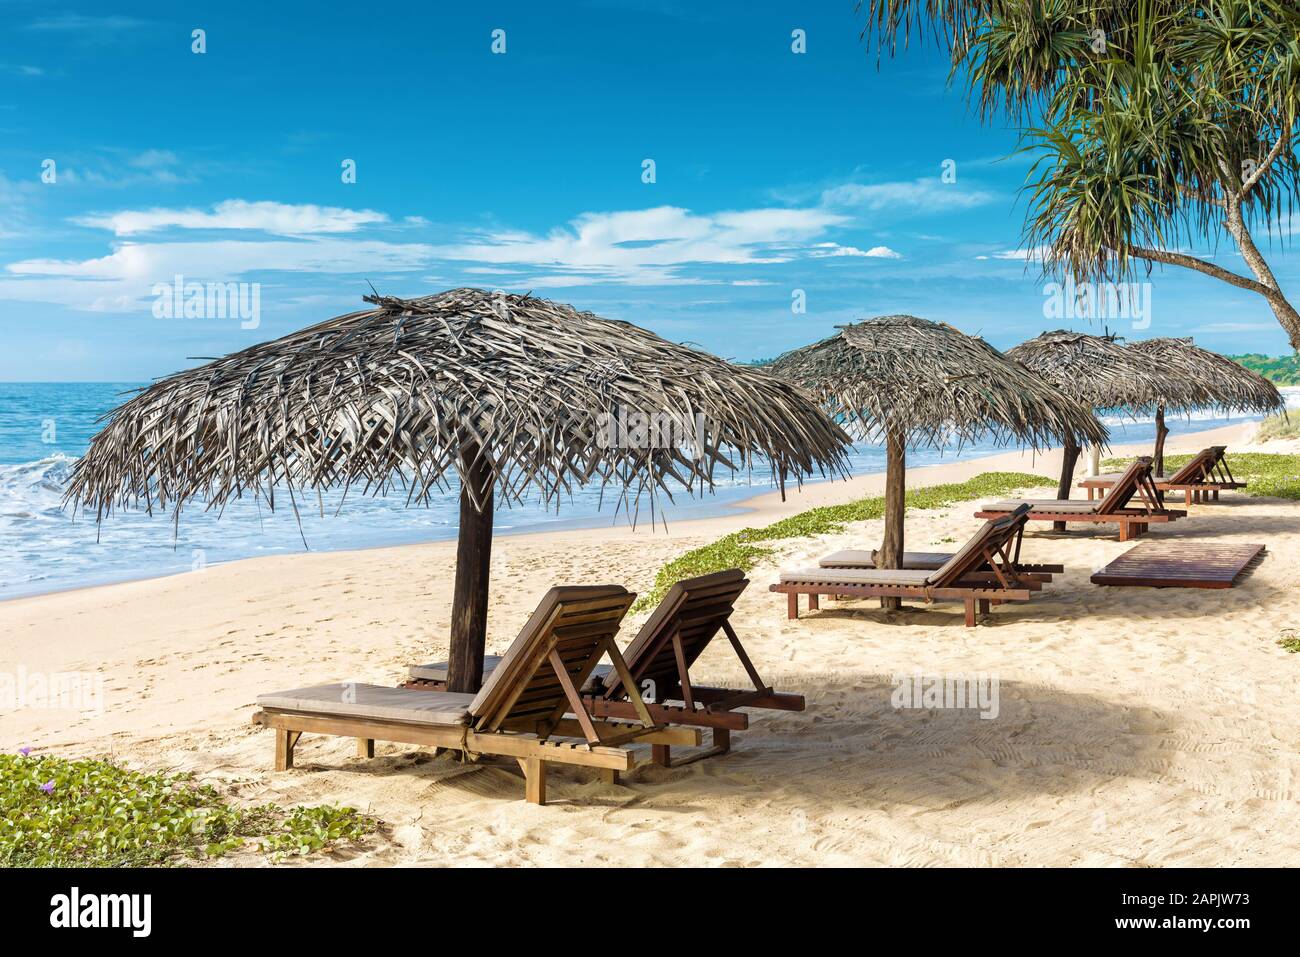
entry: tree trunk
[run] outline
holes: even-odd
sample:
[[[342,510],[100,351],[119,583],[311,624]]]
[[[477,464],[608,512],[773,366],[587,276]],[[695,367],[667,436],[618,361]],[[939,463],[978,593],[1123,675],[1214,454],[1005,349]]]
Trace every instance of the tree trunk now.
[[[905,438],[901,432],[889,431],[886,438],[887,463],[885,497],[884,536],[876,567],[896,569],[901,567],[904,548],[905,494],[906,449]],[[895,597],[881,598],[881,607],[888,610],[896,610],[901,607],[901,600]]]
[[[1165,406],[1159,405],[1155,414],[1156,437],[1153,452],[1153,471],[1155,476],[1159,478],[1164,476],[1164,463],[1163,459],[1165,443],[1168,430],[1165,424]]]
[[[459,527],[450,636],[450,652],[447,690],[455,692],[476,693],[481,686],[485,651],[493,520],[494,487],[491,469],[475,444],[467,443],[461,451],[468,472],[462,485],[459,507]],[[471,487],[476,490],[481,509],[476,506]]]
[[[1275,316],[1288,335],[1289,343],[1294,350],[1300,351],[1300,313],[1279,293],[1275,295],[1266,297]]]
[[[1293,350],[1300,350],[1300,315],[1282,293],[1280,285],[1270,267],[1255,243],[1244,218],[1241,198],[1230,196],[1226,202],[1225,226],[1237,245],[1244,261],[1263,287],[1262,292],[1279,322],[1286,332]]]
[[[1069,499],[1072,485],[1075,468],[1080,453],[1080,449],[1074,437],[1071,435],[1066,437],[1063,449],[1063,461],[1061,477],[1058,486],[1057,499]],[[1065,522],[1053,522],[1054,531],[1065,531],[1067,526]]]
[[[1265,298],[1287,335],[1292,348],[1300,352],[1300,312],[1288,301],[1270,267],[1255,243],[1244,218],[1243,203],[1250,192],[1241,193],[1242,183],[1238,175],[1225,165],[1220,182],[1224,192],[1224,227],[1234,240],[1243,259],[1255,278],[1247,277],[1192,255],[1173,251],[1135,246],[1127,247],[1130,254],[1154,262],[1186,267],[1241,288],[1256,292]]]

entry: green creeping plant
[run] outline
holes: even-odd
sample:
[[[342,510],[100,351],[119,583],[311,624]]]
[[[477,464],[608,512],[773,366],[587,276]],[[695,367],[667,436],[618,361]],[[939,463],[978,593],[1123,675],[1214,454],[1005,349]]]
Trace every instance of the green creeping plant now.
[[[25,747],[16,754],[0,754],[0,867],[92,867],[161,866],[219,857],[252,841],[274,860],[324,850],[338,843],[360,840],[378,828],[378,821],[349,807],[295,807],[287,811],[273,804],[245,807],[232,804],[211,786],[195,784],[190,774],[144,773],[100,759],[71,760],[49,755],[36,755]]]
[[[656,605],[677,581],[731,568],[748,571],[774,550],[753,543],[813,536],[841,531],[848,523],[883,518],[885,498],[877,495],[838,505],[814,508],[780,520],[762,528],[749,528],[727,535],[712,543],[687,552],[663,566],[658,572],[652,588],[638,599],[631,609],[635,612]],[[908,509],[934,509],[973,499],[1007,496],[1020,489],[1055,486],[1057,480],[1025,473],[987,472],[964,482],[928,486],[906,491],[905,503]]]

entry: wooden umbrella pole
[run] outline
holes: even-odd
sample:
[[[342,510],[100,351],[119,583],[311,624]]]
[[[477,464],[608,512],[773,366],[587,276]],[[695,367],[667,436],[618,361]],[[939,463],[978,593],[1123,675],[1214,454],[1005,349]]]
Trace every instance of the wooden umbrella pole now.
[[[884,535],[877,568],[901,569],[904,550],[906,448],[905,437],[901,431],[890,429],[886,435],[887,468],[886,473]],[[881,608],[895,610],[901,607],[901,600],[895,597],[881,598]]]
[[[1164,463],[1163,459],[1165,442],[1168,430],[1165,424],[1165,405],[1159,405],[1155,414],[1156,438],[1153,454],[1153,467],[1154,475],[1159,478],[1164,476]]]
[[[485,652],[493,522],[494,478],[489,464],[475,443],[470,442],[461,447],[467,470],[459,501],[459,529],[450,635],[450,651],[447,691],[476,693],[481,687]],[[481,507],[477,507],[470,489],[476,489]]]
[[[427,506],[454,478],[462,482],[450,631],[450,689],[464,693],[479,689],[486,639],[494,497],[558,506],[573,488],[599,484],[607,497],[636,506],[650,490],[668,495],[676,484],[692,495],[710,492],[718,470],[769,468],[782,487],[810,475],[847,476],[849,437],[802,389],[758,369],[740,366],[633,326],[530,296],[464,287],[410,300],[376,294],[365,299],[371,306],[162,378],[115,409],[76,464],[65,494],[70,508],[103,521],[114,510],[139,503],[179,518],[181,507],[195,498],[215,512],[242,494],[266,494],[268,508],[282,488],[401,496],[409,506]],[[657,412],[654,423],[697,421],[704,441],[690,460],[682,448],[648,451],[637,442],[602,443],[593,432],[613,404]],[[297,499],[280,497],[297,512]]]
[[[1058,486],[1057,499],[1069,499],[1075,469],[1080,453],[1080,448],[1073,435],[1067,435],[1063,449],[1063,455],[1062,472]],[[1066,522],[1053,522],[1053,528],[1057,531],[1066,531]]]

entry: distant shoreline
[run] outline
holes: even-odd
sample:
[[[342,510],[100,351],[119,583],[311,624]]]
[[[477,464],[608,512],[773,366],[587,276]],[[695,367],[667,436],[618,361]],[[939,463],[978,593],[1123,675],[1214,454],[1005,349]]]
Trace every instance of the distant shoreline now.
[[[508,527],[508,511],[498,511],[497,538],[550,537],[560,540],[605,533],[611,536],[664,535],[675,538],[696,534],[698,530],[742,527],[758,520],[773,520],[802,510],[881,493],[884,470],[872,470],[841,479],[818,477],[804,480],[802,486],[788,485],[784,501],[778,488],[760,488],[728,502],[699,497],[678,508],[683,513],[669,520],[667,533],[659,522],[651,531],[648,519],[642,519],[634,529],[623,517],[607,521],[610,512],[570,519],[559,518],[545,524]],[[967,480],[982,471],[1012,470],[1059,474],[1059,448],[1040,453],[1017,449],[1001,449],[951,457],[937,463],[911,465],[907,470],[908,487]],[[264,562],[333,557],[350,554],[417,548],[454,548],[456,527],[449,527],[447,533],[404,542],[388,542],[241,557],[208,564],[206,573]],[[119,575],[0,597],[0,605],[47,599],[53,596],[181,578],[196,573],[190,569],[153,573],[133,573],[125,570]],[[1180,432],[1170,436],[1170,451],[1202,442],[1209,436],[1230,446],[1241,443],[1255,428],[1255,421],[1244,421],[1240,424]],[[1150,449],[1147,442],[1115,445],[1109,454],[1139,454]]]

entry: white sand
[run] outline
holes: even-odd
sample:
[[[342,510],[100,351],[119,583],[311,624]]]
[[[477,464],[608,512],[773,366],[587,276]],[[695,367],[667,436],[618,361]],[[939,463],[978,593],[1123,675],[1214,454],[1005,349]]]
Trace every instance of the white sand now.
[[[1102,530],[1053,535],[1041,524],[1026,540],[1026,560],[1063,562],[1069,570],[1032,603],[995,610],[993,624],[966,630],[959,603],[888,615],[864,602],[823,602],[823,610],[787,622],[784,597],[767,592],[779,566],[811,563],[828,550],[876,545],[881,523],[862,523],[840,534],[777,543],[777,561],[756,568],[733,621],[758,667],[779,688],[807,695],[806,713],[753,713],[732,754],[675,769],[645,767],[619,785],[602,785],[582,769],[553,770],[548,807],[525,805],[517,765],[462,765],[402,746],[380,744],[375,761],[357,760],[352,740],[304,736],[292,772],[271,773],[271,735],[248,724],[256,693],[325,680],[399,681],[406,665],[446,654],[453,543],[249,560],[169,578],[0,602],[0,671],[100,671],[107,682],[104,715],[29,709],[0,715],[0,748],[27,746],[70,756],[112,754],[136,767],[188,769],[248,800],[294,803],[341,802],[371,810],[388,824],[386,832],[359,850],[324,858],[361,864],[708,864],[1169,865],[1294,864],[1300,851],[1298,808],[1300,659],[1276,646],[1278,635],[1300,625],[1300,503],[1235,496],[1194,508],[1192,517],[1152,531],[1147,541],[1266,542],[1270,555],[1241,586],[1227,591],[1098,588],[1087,575],[1129,547]],[[643,591],[663,561],[722,534],[821,504],[880,491],[880,475],[807,488],[784,505],[764,496],[750,514],[675,525],[668,532],[614,528],[502,537],[494,545],[490,650],[503,650],[543,592],[553,584],[612,581]],[[1000,714],[994,721],[954,710],[894,710],[889,676],[918,671],[929,675],[992,673],[1000,681]],[[908,514],[908,548],[952,548],[978,526],[970,504]],[[909,484],[955,481],[993,469],[1051,472],[1059,459],[1014,454],[914,471]],[[711,683],[744,680],[728,649],[717,645],[701,660],[700,675]],[[1171,449],[1187,451],[1218,441],[1239,448],[1249,426],[1180,438]]]

